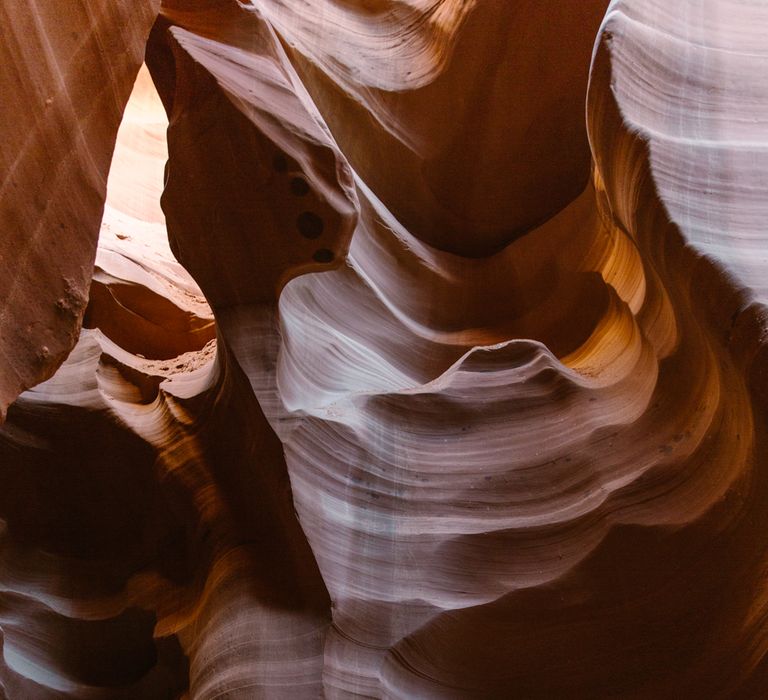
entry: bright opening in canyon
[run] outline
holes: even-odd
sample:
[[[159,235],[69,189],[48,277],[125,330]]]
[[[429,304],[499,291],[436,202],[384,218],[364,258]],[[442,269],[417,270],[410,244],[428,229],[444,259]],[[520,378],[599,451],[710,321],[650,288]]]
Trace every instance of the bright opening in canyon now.
[[[124,349],[142,358],[165,361],[152,366],[165,373],[189,367],[211,359],[215,340],[215,326],[211,310],[193,279],[175,259],[169,246],[164,214],[160,205],[165,168],[168,157],[166,134],[168,122],[164,108],[145,65],[140,70],[129,99],[118,132],[107,184],[107,195],[89,301],[83,324],[87,328],[97,328]]]

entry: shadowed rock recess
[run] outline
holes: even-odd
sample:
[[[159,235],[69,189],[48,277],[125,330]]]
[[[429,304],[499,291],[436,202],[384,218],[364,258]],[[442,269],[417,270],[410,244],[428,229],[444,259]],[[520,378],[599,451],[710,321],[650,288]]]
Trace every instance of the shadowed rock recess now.
[[[758,699],[768,696],[768,4],[753,0],[374,0],[0,0],[0,699],[500,698]]]

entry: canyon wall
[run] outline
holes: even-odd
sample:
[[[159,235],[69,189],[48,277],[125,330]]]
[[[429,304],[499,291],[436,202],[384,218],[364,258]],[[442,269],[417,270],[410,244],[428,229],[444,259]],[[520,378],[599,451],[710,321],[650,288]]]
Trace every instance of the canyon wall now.
[[[768,693],[768,442],[765,211],[768,194],[768,8],[747,0],[517,0],[262,0],[165,0],[161,7],[77,2],[71,12],[4,3],[3,153],[0,399],[9,406],[0,433],[0,625],[3,635],[0,687],[7,698],[758,698]]]

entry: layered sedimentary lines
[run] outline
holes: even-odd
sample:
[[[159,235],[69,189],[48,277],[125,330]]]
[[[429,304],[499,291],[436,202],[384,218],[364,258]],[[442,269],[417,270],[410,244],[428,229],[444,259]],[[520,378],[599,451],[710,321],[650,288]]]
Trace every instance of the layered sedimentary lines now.
[[[160,0],[138,2],[74,2],[64,9],[42,2],[19,3],[3,2],[0,13],[3,31],[1,84],[3,137],[0,152],[3,274],[0,278],[0,358],[0,416],[20,392],[51,376],[75,344],[86,302],[105,193],[106,178],[115,137]]]
[[[436,247],[470,257],[487,256],[554,215],[582,191],[589,177],[589,151],[583,127],[583,109],[589,53],[606,1],[588,0],[566,6],[559,2],[458,2],[445,1],[364,3],[328,2],[309,3],[318,14],[323,9],[323,22],[315,22],[310,11],[296,18],[296,9],[308,3],[287,1],[254,4],[283,33],[293,62],[352,166],[416,238]],[[359,41],[371,47],[364,53],[353,48]],[[342,31],[345,41],[330,39]],[[395,22],[397,33],[384,31]],[[339,22],[341,12],[347,15],[347,22]]]
[[[765,9],[749,2],[519,2],[288,0],[252,3],[166,1],[145,54],[161,103],[142,69],[118,135],[88,307],[79,341],[54,377],[19,396],[0,432],[1,533],[0,621],[5,636],[0,680],[8,697],[342,698],[761,697],[768,689],[765,571],[768,517],[763,211],[766,195]],[[27,296],[38,288],[14,277]]]

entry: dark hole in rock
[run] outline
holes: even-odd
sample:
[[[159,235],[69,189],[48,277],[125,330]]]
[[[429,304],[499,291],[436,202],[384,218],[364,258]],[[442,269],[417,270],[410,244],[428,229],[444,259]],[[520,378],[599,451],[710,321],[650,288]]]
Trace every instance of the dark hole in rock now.
[[[327,249],[319,249],[314,253],[313,258],[316,262],[321,263],[328,263],[332,262],[334,258],[334,254],[331,250]]]
[[[301,177],[293,177],[290,182],[290,188],[292,193],[297,196],[304,196],[308,194],[310,190],[308,183]]]
[[[311,212],[302,212],[297,219],[297,226],[300,233],[303,237],[310,239],[316,239],[323,233],[324,227],[323,221],[318,215]]]

